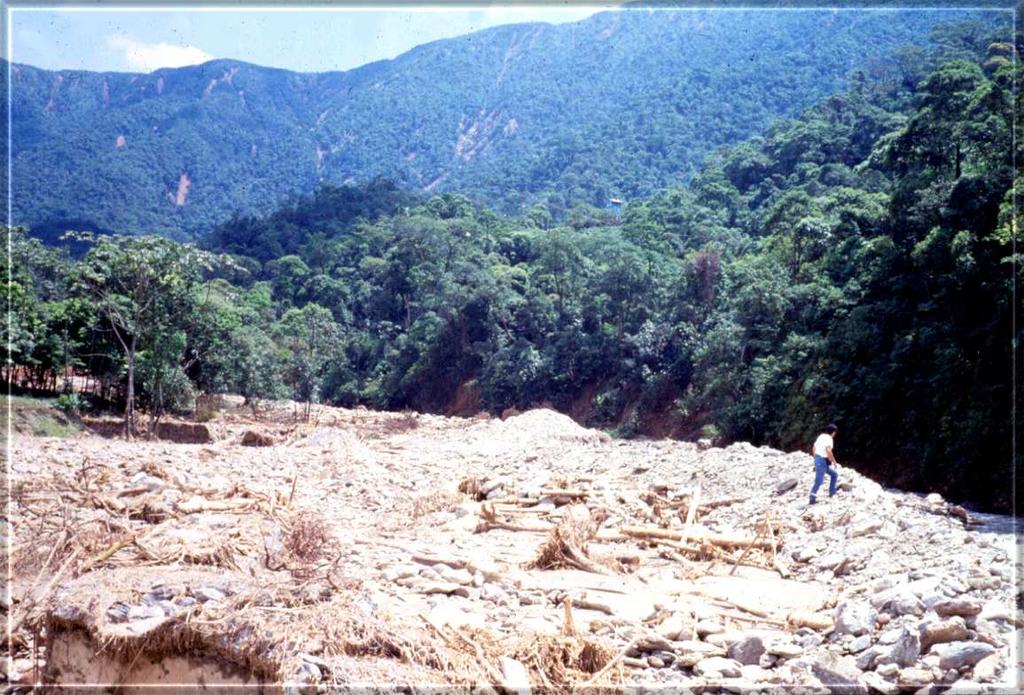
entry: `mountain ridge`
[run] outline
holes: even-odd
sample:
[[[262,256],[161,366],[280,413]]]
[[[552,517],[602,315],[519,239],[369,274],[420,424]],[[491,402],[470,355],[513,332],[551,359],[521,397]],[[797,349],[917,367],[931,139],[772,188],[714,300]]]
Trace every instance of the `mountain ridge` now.
[[[400,55],[344,71],[298,72],[228,59],[143,74],[52,71],[12,63],[13,221],[32,226],[38,233],[61,232],[72,220],[102,231],[162,233],[180,238],[200,236],[233,213],[262,214],[325,183],[363,182],[382,175],[418,192],[462,191],[481,202],[511,213],[542,200],[558,215],[580,201],[599,205],[612,196],[634,198],[685,182],[708,153],[738,141],[844,87],[848,72],[870,63],[881,66],[896,47],[917,40],[949,13],[762,12],[754,25],[750,11],[685,10],[607,11],[570,24],[525,23],[499,26],[418,46]]]

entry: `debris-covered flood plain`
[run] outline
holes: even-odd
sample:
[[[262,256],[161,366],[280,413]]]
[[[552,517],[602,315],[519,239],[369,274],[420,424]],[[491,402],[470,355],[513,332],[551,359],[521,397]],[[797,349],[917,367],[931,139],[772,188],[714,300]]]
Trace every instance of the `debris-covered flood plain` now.
[[[190,684],[209,693],[247,683],[267,692],[312,692],[324,685],[407,687],[460,686],[479,691],[670,686],[701,692],[763,692],[804,687],[810,692],[1016,692],[1021,618],[1013,522],[1005,517],[973,515],[939,498],[890,490],[844,467],[838,497],[807,506],[811,457],[739,443],[720,449],[675,441],[615,440],[549,410],[533,410],[506,418],[463,418],[323,408],[308,422],[295,422],[295,408],[279,407],[254,419],[246,409],[230,408],[209,424],[182,426],[178,442],[173,424],[163,425],[164,440],[127,441],[91,432],[67,439],[15,435],[12,443],[9,524],[13,577],[7,608],[15,629],[6,666],[10,688],[80,684],[119,685],[129,693],[151,684]]]

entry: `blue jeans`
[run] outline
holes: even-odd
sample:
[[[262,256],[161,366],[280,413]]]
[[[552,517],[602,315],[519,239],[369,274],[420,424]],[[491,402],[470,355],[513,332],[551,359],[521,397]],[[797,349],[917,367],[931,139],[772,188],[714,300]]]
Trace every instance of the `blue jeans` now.
[[[813,486],[810,493],[810,500],[814,503],[818,491],[823,482],[826,473],[830,478],[829,489],[829,496],[835,496],[837,488],[838,473],[829,466],[829,459],[815,455],[814,459],[815,471],[815,477]]]

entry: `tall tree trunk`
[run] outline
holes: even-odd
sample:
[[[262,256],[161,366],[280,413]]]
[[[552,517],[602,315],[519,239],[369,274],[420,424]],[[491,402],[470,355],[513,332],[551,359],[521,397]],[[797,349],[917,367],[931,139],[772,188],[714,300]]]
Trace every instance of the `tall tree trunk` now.
[[[135,416],[134,399],[135,395],[134,384],[134,367],[137,339],[133,334],[127,355],[128,369],[127,388],[125,412],[125,434],[128,439],[133,438],[135,429]]]
[[[149,419],[147,437],[152,440],[156,438],[158,423],[162,414],[162,383],[158,382],[151,405],[151,410]]]

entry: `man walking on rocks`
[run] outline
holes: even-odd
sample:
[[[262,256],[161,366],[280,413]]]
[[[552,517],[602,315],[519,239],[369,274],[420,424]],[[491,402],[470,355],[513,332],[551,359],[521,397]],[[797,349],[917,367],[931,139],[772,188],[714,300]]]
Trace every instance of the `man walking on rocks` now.
[[[838,465],[833,454],[834,438],[838,429],[835,424],[828,424],[817,438],[813,446],[815,477],[813,486],[810,493],[810,504],[816,504],[816,496],[826,474],[830,477],[829,490],[829,497],[836,495],[838,474],[832,465]]]

